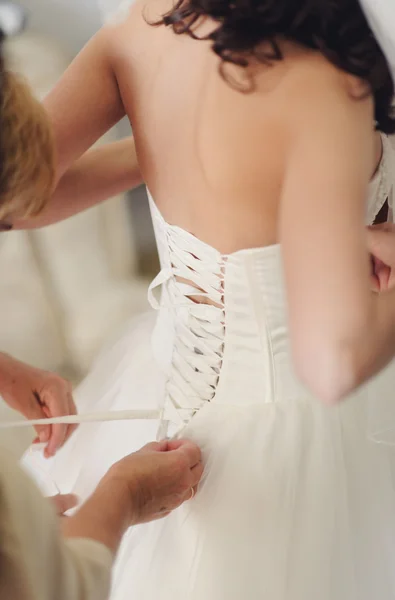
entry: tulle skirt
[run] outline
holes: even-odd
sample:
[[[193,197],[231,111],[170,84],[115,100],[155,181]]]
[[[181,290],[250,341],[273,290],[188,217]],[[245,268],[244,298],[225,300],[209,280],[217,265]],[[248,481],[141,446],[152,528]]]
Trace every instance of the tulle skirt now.
[[[111,600],[383,600],[395,600],[395,491],[393,478],[395,454],[391,447],[373,443],[367,435],[365,398],[363,392],[340,408],[330,409],[304,398],[294,402],[279,402],[240,407],[213,402],[201,410],[188,425],[182,435],[197,442],[203,451],[205,474],[196,497],[165,519],[130,530],[124,540],[116,562]],[[154,317],[149,315],[132,323],[121,339],[100,357],[95,367],[77,392],[79,411],[156,408],[163,397],[164,381],[152,357],[149,341]],[[27,454],[24,464],[41,482],[53,478],[63,492],[75,491],[82,499],[87,496],[110,465],[118,459],[156,437],[157,422],[126,422],[82,425],[58,456],[48,462]]]

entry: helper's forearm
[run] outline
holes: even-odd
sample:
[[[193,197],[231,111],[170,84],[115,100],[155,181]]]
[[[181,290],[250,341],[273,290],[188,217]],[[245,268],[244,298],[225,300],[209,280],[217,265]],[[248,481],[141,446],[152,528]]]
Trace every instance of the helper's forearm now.
[[[29,229],[43,227],[66,219],[108,199],[137,186],[142,182],[133,137],[92,149],[83,156],[61,177],[50,201],[46,208],[39,216],[18,222],[14,228],[18,229]]]
[[[12,388],[14,377],[14,372],[16,364],[20,363],[8,355],[0,352],[0,394],[5,400]]]
[[[64,520],[62,527],[62,532],[66,538],[85,538],[94,540],[103,544],[114,553],[116,553],[124,535],[132,522],[133,507],[131,505],[130,496],[125,485],[117,479],[112,480],[111,475],[107,475],[90,498],[85,502],[75,515]]]

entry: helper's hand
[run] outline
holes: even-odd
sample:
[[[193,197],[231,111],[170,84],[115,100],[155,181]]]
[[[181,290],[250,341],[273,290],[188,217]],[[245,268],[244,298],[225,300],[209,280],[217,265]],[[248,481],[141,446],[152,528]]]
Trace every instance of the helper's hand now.
[[[78,498],[72,494],[67,494],[63,495],[59,494],[48,498],[52,503],[55,508],[57,515],[61,518],[68,511],[77,506],[78,502]]]
[[[53,373],[34,368],[6,355],[0,354],[0,393],[9,406],[20,413],[28,419],[37,419],[77,414],[76,407],[73,400],[71,383]],[[54,455],[70,436],[76,427],[75,425],[64,425],[47,426],[43,425],[35,428],[38,436],[35,442],[45,443],[46,447],[44,453],[47,458]]]
[[[161,518],[193,497],[203,473],[203,467],[201,461],[201,453],[198,447],[190,441],[175,441],[149,444],[141,450],[119,461],[110,471],[108,475],[109,480],[121,482],[130,497],[130,524],[138,524]]]
[[[392,289],[395,285],[395,225],[391,223],[384,223],[384,224],[373,226],[368,228],[368,248],[372,258],[372,286],[374,291],[379,292],[384,292]]]
[[[114,465],[100,482],[93,494],[71,518],[62,520],[62,531],[66,538],[86,538],[95,540],[105,545],[113,552],[117,551],[125,533],[130,526],[161,518],[193,497],[203,472],[200,449],[194,444],[186,441],[152,443],[141,450],[126,457]]]

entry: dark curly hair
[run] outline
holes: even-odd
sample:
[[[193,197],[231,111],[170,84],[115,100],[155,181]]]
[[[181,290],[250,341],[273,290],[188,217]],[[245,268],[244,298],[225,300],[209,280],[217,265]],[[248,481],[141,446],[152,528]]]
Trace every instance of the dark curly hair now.
[[[374,98],[377,129],[388,134],[395,133],[395,114],[392,105],[394,94],[394,84],[386,59],[369,26],[358,0],[179,0],[173,9],[167,13],[159,23],[171,27],[176,34],[187,34],[196,39],[205,39],[211,41],[213,50],[221,59],[220,71],[226,78],[225,67],[228,62],[246,68],[252,57],[269,65],[284,58],[278,41],[282,39],[294,42],[309,49],[318,51],[338,68],[365,81],[368,85]],[[219,25],[207,37],[201,38],[194,31],[203,17],[209,17]]]

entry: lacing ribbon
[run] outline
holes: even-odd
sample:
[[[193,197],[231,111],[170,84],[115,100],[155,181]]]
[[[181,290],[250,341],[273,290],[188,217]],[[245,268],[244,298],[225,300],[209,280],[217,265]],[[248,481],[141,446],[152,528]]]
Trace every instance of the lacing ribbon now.
[[[114,411],[102,412],[84,413],[76,415],[70,415],[58,417],[27,420],[23,420],[0,422],[0,430],[20,428],[28,426],[50,425],[59,424],[75,424],[99,422],[130,420],[152,420],[160,418],[160,410],[124,410],[122,411]]]
[[[223,294],[224,268],[221,260],[213,261],[212,250],[206,256],[196,257],[188,247],[196,251],[196,244],[191,244],[184,231],[171,229],[167,234],[171,267],[162,269],[149,287],[148,298],[151,305],[155,310],[169,310],[175,329],[173,352],[170,368],[167,374],[166,395],[161,420],[161,435],[165,435],[168,423],[171,422],[182,429],[202,406],[213,398],[218,384],[223,355],[224,335],[224,309]],[[158,288],[165,288],[166,293],[162,294],[160,303],[155,297],[154,292]]]
[[[121,421],[128,420],[159,420],[161,417],[161,411],[157,410],[126,410],[122,411],[115,411],[88,413],[75,415],[70,415],[59,417],[16,421],[0,422],[0,430],[22,428],[27,426],[65,424],[75,424],[99,422]],[[50,495],[60,494],[61,490],[55,480],[50,477],[39,461],[34,458],[34,453],[43,450],[47,444],[32,444],[29,451],[32,463],[35,469],[41,473],[41,477],[45,479],[47,484],[52,486],[53,491]]]
[[[181,230],[175,228],[167,232],[168,244],[171,261],[171,268],[163,268],[151,284],[148,291],[148,298],[151,305],[155,310],[168,309],[174,318],[175,336],[171,366],[171,371],[167,374],[166,395],[164,406],[155,410],[129,410],[85,413],[58,417],[0,422],[0,430],[20,428],[30,426],[64,424],[75,424],[130,420],[158,420],[160,424],[158,437],[164,438],[170,421],[180,430],[202,406],[213,398],[218,382],[222,361],[224,336],[223,273],[224,269],[222,257],[217,252],[214,261],[211,247],[198,258],[187,247],[195,248]],[[159,304],[152,291],[163,286],[168,291]]]

